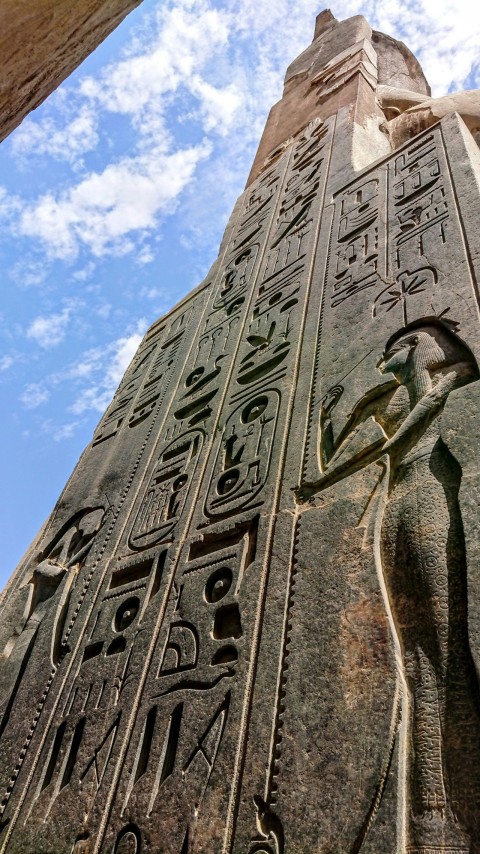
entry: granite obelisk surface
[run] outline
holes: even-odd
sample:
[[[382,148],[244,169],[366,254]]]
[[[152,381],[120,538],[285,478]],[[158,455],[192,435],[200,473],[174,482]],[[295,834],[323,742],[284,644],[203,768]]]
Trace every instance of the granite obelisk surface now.
[[[318,16],[313,43],[288,67],[283,98],[270,113],[246,189],[234,208],[217,259],[203,283],[149,330],[52,514],[6,588],[0,623],[0,851],[27,854],[453,854],[480,853],[480,530],[479,519],[480,355],[480,172],[478,91],[434,100],[417,61],[403,44],[372,29],[361,15],[339,22],[327,10]]]

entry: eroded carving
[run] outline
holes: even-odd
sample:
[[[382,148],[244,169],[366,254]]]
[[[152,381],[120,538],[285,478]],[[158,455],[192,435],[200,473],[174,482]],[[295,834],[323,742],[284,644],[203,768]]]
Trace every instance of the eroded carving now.
[[[130,546],[135,549],[147,548],[169,537],[180,517],[188,492],[188,486],[195,471],[204,436],[200,431],[192,431],[169,443],[161,453],[134,522],[130,538]]]
[[[68,522],[39,556],[35,567],[25,583],[30,589],[22,619],[7,642],[0,658],[1,687],[0,715],[0,735],[5,729],[22,679],[33,652],[41,625],[55,609],[55,618],[51,627],[51,642],[45,646],[50,652],[50,665],[55,668],[68,648],[61,643],[69,599],[77,571],[85,561],[94,543],[94,539],[104,524],[106,515],[103,508],[95,508],[79,512]],[[17,595],[22,596],[22,588]]]

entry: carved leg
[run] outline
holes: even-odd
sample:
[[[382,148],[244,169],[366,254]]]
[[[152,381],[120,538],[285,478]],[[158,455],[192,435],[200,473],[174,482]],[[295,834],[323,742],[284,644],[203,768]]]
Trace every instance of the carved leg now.
[[[401,650],[403,670],[409,697],[409,710],[404,722],[405,756],[405,813],[407,852],[440,851],[453,847],[460,851],[469,851],[469,829],[459,824],[453,814],[451,800],[451,781],[447,772],[445,735],[447,716],[447,676],[451,662],[452,623],[462,627],[464,610],[460,608],[458,575],[463,573],[457,555],[456,580],[452,582],[447,542],[450,530],[458,534],[459,529],[452,502],[448,500],[442,485],[430,469],[431,458],[427,457],[403,467],[396,475],[383,521],[382,532],[382,562],[393,620]]]
[[[446,805],[446,796],[443,775],[441,721],[440,700],[436,677],[435,668],[421,647],[417,647],[413,652],[406,654],[405,669],[410,696],[409,725],[410,732],[409,745],[409,759],[407,769],[408,800],[412,813],[419,815],[427,813],[430,818],[434,810],[443,815]]]

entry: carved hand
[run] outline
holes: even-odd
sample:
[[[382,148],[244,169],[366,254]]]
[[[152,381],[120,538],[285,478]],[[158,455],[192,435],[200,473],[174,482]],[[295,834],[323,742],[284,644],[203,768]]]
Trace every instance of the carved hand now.
[[[343,387],[338,385],[330,389],[327,393],[322,400],[320,404],[322,416],[328,416],[333,409],[337,404],[341,397],[343,393]]]

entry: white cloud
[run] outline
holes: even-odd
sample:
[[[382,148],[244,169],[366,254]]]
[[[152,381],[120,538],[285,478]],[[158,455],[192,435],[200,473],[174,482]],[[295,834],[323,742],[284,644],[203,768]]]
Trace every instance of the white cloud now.
[[[50,374],[42,382],[28,383],[18,398],[26,410],[34,410],[62,395],[62,389],[66,389],[73,398],[73,402],[67,408],[75,417],[71,420],[58,424],[50,417],[41,424],[42,431],[49,434],[53,440],[57,442],[70,438],[84,422],[78,416],[91,412],[96,414],[103,413],[111,401],[114,393],[122,377],[130,363],[142,339],[148,324],[143,317],[132,326],[126,334],[102,346],[91,348],[80,354],[76,360],[60,371]],[[0,361],[0,372],[2,368],[2,362],[5,361],[5,370],[11,366],[7,357]]]
[[[144,299],[152,300],[165,297],[165,292],[161,288],[155,287],[143,287],[140,291],[140,296]]]
[[[80,86],[80,93],[113,112],[124,113],[140,118],[145,110],[149,112],[163,106],[158,102],[167,93],[173,92],[182,84],[186,84],[218,48],[227,44],[232,24],[232,16],[227,11],[213,8],[207,0],[184,1],[174,4],[159,5],[151,19],[150,30],[146,38],[135,42],[131,55],[107,67],[99,79],[85,78]]]
[[[203,126],[206,131],[217,131],[222,137],[227,134],[245,100],[245,95],[235,82],[223,87],[215,87],[197,75],[191,79],[191,91],[199,98],[199,107],[198,111],[203,120]]]
[[[61,312],[38,316],[32,321],[27,330],[26,335],[28,338],[33,340],[40,346],[45,349],[50,349],[57,346],[64,340],[72,312],[76,304],[72,302],[65,306]]]
[[[59,442],[71,438],[75,433],[79,425],[78,421],[73,422],[60,425],[55,425],[50,423],[48,426],[47,431],[51,434],[54,441]]]
[[[129,336],[118,339],[114,345],[114,352],[113,357],[107,371],[105,381],[111,388],[116,389],[116,388],[133,358],[143,337],[143,332],[137,331]],[[137,329],[146,329],[146,321],[140,321],[137,325]]]
[[[0,186],[0,219],[9,220],[18,214],[22,209],[22,202],[20,198],[9,193],[5,187]]]
[[[86,281],[92,277],[94,272],[95,272],[96,266],[94,262],[90,261],[82,268],[78,269],[72,273],[72,279],[82,282]]]
[[[50,396],[50,393],[42,384],[32,383],[26,386],[19,399],[23,404],[26,409],[34,409],[47,402]]]
[[[91,381],[87,387],[80,390],[75,401],[70,407],[70,411],[77,415],[82,414],[88,410],[103,413],[110,402],[117,387],[133,357],[143,337],[144,332],[147,327],[147,321],[142,319],[137,322],[135,330],[128,335],[122,336],[103,348],[94,348],[83,355],[83,359],[69,373],[69,377],[85,378],[89,377]]]
[[[50,270],[44,259],[41,261],[33,261],[29,259],[25,260],[23,258],[15,264],[10,271],[10,276],[16,283],[22,287],[29,287],[42,285],[48,277]]]
[[[94,310],[96,315],[104,319],[108,318],[111,312],[112,308],[110,303],[104,302],[99,307]]]
[[[79,361],[72,367],[71,367],[67,373],[68,378],[73,378],[71,379],[87,377],[94,371],[96,358],[100,358],[101,354],[98,349],[94,349],[83,355],[83,361]]]
[[[147,265],[154,261],[155,257],[155,254],[151,247],[145,244],[139,251],[135,259],[137,263],[141,266]]]
[[[210,149],[205,143],[167,155],[153,151],[146,155],[125,158],[118,163],[110,164],[102,173],[91,173],[79,183],[56,197],[51,193],[44,195],[31,206],[26,206],[20,219],[18,230],[22,235],[41,239],[49,256],[68,260],[74,259],[83,245],[98,257],[110,252],[121,256],[132,250],[134,245],[128,237],[132,231],[142,233],[156,225],[159,214],[170,209],[192,176],[198,162],[207,156]]]
[[[91,171],[68,187],[50,191],[12,211],[13,200],[7,198],[9,215],[17,214],[16,230],[19,235],[40,241],[49,256],[72,262],[83,247],[96,257],[107,254],[122,255],[134,250],[136,238],[157,225],[159,215],[172,213],[179,195],[193,177],[198,166],[212,151],[211,143],[200,140],[187,146],[176,143],[165,116],[174,98],[187,99],[176,120],[195,123],[195,136],[214,133],[224,137],[244,102],[244,94],[231,74],[230,63],[223,58],[236,23],[230,11],[213,8],[209,0],[181,0],[157,7],[144,34],[133,41],[129,55],[110,65],[97,78],[86,77],[72,94],[72,103],[67,110],[65,98],[55,118],[49,115],[40,122],[29,119],[12,138],[14,153],[24,156],[32,152],[68,160],[75,166],[82,154],[95,147],[100,139],[98,129],[108,112],[126,116],[135,130],[137,153],[118,156],[102,170]],[[227,77],[225,82],[205,78],[206,68],[219,55]],[[149,253],[139,253],[139,263],[149,263]]]
[[[12,138],[12,148],[14,155],[21,158],[35,156],[47,155],[58,160],[64,160],[74,165],[78,165],[82,154],[96,147],[99,141],[97,130],[98,120],[98,113],[88,104],[84,103],[80,107],[77,114],[62,127],[56,126],[52,118],[48,117],[39,123],[29,118],[25,120]]]

